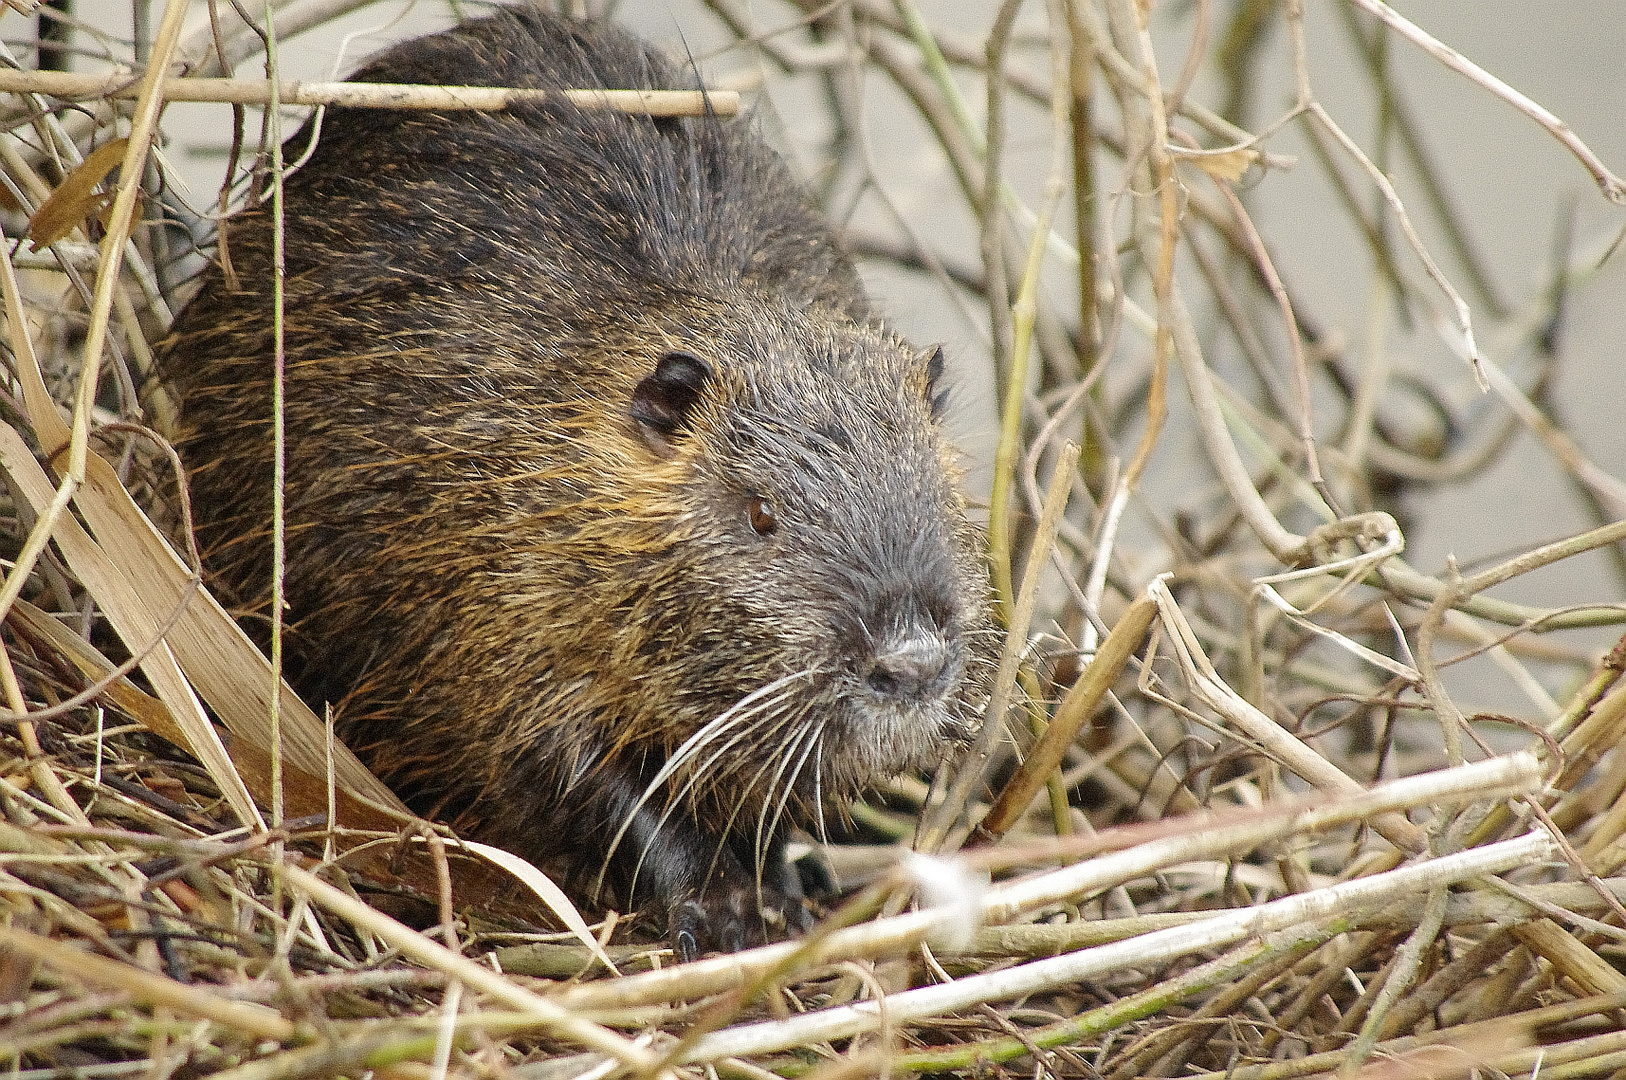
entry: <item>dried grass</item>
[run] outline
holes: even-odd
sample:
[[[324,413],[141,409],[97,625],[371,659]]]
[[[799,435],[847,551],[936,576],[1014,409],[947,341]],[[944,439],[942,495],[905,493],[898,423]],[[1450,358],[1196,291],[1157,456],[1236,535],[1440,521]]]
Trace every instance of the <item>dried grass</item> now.
[[[1374,146],[1350,138],[1316,97],[1293,3],[1268,15],[1289,33],[1297,103],[1261,133],[1300,123],[1369,246],[1379,296],[1441,332],[1496,401],[1488,438],[1436,445],[1399,405],[1447,411],[1451,388],[1395,379],[1381,337],[1362,354],[1332,344],[1251,221],[1235,181],[1284,162],[1244,128],[1249,80],[1263,77],[1247,4],[1211,47],[1198,25],[1143,24],[1133,0],[1005,2],[980,41],[935,27],[907,0],[809,6],[802,26],[753,20],[734,0],[711,0],[712,11],[766,60],[770,77],[828,91],[831,203],[891,189],[863,132],[867,93],[912,107],[979,229],[977,252],[945,250],[910,231],[851,230],[861,255],[927,275],[985,330],[1000,403],[989,523],[994,574],[1011,633],[985,738],[929,787],[907,777],[854,810],[854,842],[827,853],[854,893],[806,939],[682,965],[611,920],[549,936],[522,923],[546,909],[505,871],[415,819],[326,732],[198,583],[195,553],[172,550],[139,509],[174,504],[175,477],[157,435],[170,421],[161,388],[138,400],[150,348],[184,292],[188,244],[152,226],[157,78],[142,79],[133,105],[6,96],[0,155],[13,260],[0,262],[10,356],[0,457],[9,487],[0,749],[0,1062],[12,1076],[617,1075],[820,1076],[955,1072],[1270,1080],[1319,1076],[1626,1075],[1626,751],[1626,642],[1602,657],[1537,632],[1618,623],[1626,492],[1543,407],[1544,335],[1611,245],[1563,251],[1550,287],[1514,304],[1495,295],[1380,57],[1381,30],[1351,13],[1348,40],[1394,109]],[[1429,575],[1404,563],[1403,497],[1420,485],[1469,484],[1519,431],[1532,434],[1594,510],[1599,527],[1472,571]],[[1174,394],[1184,395],[1216,486],[1201,496],[1202,522],[1127,540],[1135,511],[1159,521],[1172,509],[1149,490]],[[1597,548],[1618,570],[1582,608],[1521,607],[1487,590]],[[1616,203],[1622,186],[1570,130],[1373,0],[1356,6],[1550,130]],[[1464,651],[1489,654],[1532,698],[1526,718],[1464,716],[1440,670]],[[223,10],[220,32],[184,28],[176,0],[142,51],[211,75],[214,42],[241,59],[260,41]],[[1445,258],[1424,245],[1378,160],[1406,154]],[[1049,117],[1049,182],[1036,186],[1007,159]],[[1214,52],[1235,91],[1221,114],[1196,99],[1192,74]],[[1184,72],[1160,75],[1153,46],[1175,28],[1195,42]],[[335,17],[349,4],[283,4],[279,34]],[[1240,364],[1213,363],[1217,328],[1239,341]]]

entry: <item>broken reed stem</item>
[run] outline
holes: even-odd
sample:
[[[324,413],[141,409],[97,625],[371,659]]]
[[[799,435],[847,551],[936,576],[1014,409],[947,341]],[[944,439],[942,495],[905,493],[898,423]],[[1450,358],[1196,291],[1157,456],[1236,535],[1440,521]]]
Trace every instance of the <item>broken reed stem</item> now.
[[[1158,604],[1165,630],[1193,694],[1283,765],[1324,792],[1353,795],[1363,790],[1358,782],[1230,688],[1218,674],[1170,592],[1166,581],[1161,577],[1153,581],[1147,591]],[[1415,854],[1426,848],[1421,830],[1401,816],[1393,815],[1373,820],[1373,828],[1399,848]]]
[[[979,834],[990,839],[1002,836],[1018,821],[1053,770],[1060,766],[1066,751],[1142,642],[1156,614],[1156,603],[1143,596],[1132,603],[1072,689],[1067,693],[1035,747],[1030,751],[1020,770],[1011,778],[978,828]],[[1062,460],[1071,465],[1073,453],[1064,453]]]
[[[176,77],[160,80],[158,91],[164,101],[307,106],[455,111],[491,111],[552,100],[566,100],[583,109],[602,109],[655,116],[738,115],[741,103],[738,91],[589,89],[545,90],[495,87],[282,80],[274,87],[265,79]],[[67,100],[135,97],[139,88],[136,73],[88,74],[0,69],[0,92],[41,94]]]

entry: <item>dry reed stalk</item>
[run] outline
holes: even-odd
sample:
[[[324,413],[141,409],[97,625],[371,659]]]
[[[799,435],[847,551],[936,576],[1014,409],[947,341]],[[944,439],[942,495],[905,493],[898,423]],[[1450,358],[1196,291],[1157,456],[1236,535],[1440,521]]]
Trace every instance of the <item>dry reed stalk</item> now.
[[[495,111],[521,104],[538,104],[556,95],[582,108],[598,108],[663,117],[715,115],[729,117],[739,114],[740,98],[736,91],[569,90],[558,92],[516,88],[301,81],[280,82],[275,98],[285,106],[330,106],[355,108]],[[136,95],[135,74],[80,75],[64,72],[0,70],[0,92],[43,95],[66,100],[126,98]],[[272,89],[264,80],[184,77],[160,80],[157,91],[165,101],[268,105],[272,99]]]

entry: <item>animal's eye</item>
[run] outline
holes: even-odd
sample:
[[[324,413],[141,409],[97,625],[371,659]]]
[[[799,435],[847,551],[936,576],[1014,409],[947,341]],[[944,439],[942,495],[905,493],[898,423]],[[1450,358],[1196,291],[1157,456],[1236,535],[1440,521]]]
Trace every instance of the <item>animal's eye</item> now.
[[[765,497],[757,496],[750,499],[747,506],[749,522],[754,531],[761,536],[772,535],[778,528],[778,520],[773,502]]]

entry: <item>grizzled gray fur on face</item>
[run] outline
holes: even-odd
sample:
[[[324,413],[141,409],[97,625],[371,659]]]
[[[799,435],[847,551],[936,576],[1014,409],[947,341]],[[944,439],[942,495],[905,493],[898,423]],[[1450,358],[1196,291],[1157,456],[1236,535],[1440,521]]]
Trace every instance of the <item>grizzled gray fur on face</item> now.
[[[807,908],[781,854],[787,826],[822,827],[823,813],[876,779],[941,761],[973,719],[991,637],[980,565],[936,412],[941,355],[911,348],[875,322],[850,263],[748,121],[633,117],[558,103],[488,114],[329,110],[314,155],[286,182],[287,584],[291,676],[311,704],[334,703],[342,737],[416,809],[534,860],[578,892],[654,910],[683,949],[734,948],[804,926]],[[181,441],[211,584],[263,629],[270,583],[272,319],[269,214],[256,209],[228,226],[238,288],[212,270],[166,343],[161,372],[181,399]],[[562,87],[680,88],[687,80],[624,31],[517,7],[387,51],[356,77],[374,81]],[[287,148],[296,161],[313,138],[309,125]]]

